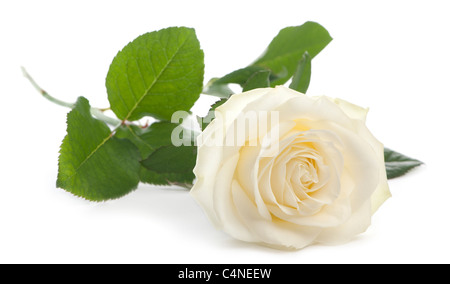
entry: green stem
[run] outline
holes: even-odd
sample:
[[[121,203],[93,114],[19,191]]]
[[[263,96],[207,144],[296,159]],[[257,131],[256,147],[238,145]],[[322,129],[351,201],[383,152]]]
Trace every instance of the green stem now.
[[[51,96],[36,83],[35,81],[29,74],[24,67],[21,67],[23,74],[29,81],[38,92],[44,97],[50,101],[56,104],[64,107],[73,108],[74,106],[74,104],[62,101]]]
[[[74,103],[70,103],[57,99],[50,95],[38,85],[35,81],[29,74],[23,66],[22,68],[22,72],[25,77],[42,96],[51,102],[64,107],[70,108],[72,109],[75,105]],[[103,109],[95,108],[91,107],[91,114],[98,119],[103,121],[106,123],[116,127],[122,123],[120,120],[107,116],[102,111],[107,109]]]
[[[95,108],[91,108],[91,114],[98,119],[101,120],[110,125],[116,127],[121,124],[123,123],[119,120],[105,115],[101,109]]]

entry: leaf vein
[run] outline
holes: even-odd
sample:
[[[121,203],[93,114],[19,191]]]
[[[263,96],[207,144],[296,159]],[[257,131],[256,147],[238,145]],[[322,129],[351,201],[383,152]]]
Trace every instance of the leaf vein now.
[[[188,40],[188,38],[186,38],[177,49],[171,58],[167,57],[165,50],[164,53],[168,62],[165,65],[160,71],[150,85],[128,113],[124,120],[128,120],[129,118],[141,103],[144,99],[150,92],[151,90],[162,75],[167,69],[174,59],[178,54],[182,48],[186,43]]]
[[[72,179],[75,175],[77,175],[79,171],[86,163],[102,146],[106,144],[107,141],[112,138],[113,134],[109,135],[93,150],[78,166],[74,171],[74,172],[71,176],[67,177],[68,180]]]

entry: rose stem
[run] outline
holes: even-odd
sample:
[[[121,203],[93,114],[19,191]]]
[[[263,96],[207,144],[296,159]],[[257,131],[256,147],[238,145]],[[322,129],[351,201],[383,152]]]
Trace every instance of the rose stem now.
[[[21,67],[24,76],[42,96],[51,102],[64,107],[70,108],[72,109],[75,105],[74,103],[70,103],[63,101],[60,100],[50,95],[38,85],[35,81],[29,74],[24,67]],[[123,123],[121,122],[123,121],[104,115],[106,114],[102,113],[110,108],[103,109],[95,108],[91,107],[91,114],[98,119],[103,121],[106,123],[116,127]]]

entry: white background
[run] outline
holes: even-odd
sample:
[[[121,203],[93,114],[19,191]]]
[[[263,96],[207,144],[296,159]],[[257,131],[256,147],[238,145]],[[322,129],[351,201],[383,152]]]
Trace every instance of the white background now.
[[[450,170],[449,118],[450,108],[450,8],[446,1],[242,1],[134,1],[15,1],[0,2],[0,116],[1,121],[0,226],[0,263],[450,263],[450,258]],[[389,181],[393,196],[377,212],[368,231],[349,243],[338,246],[312,246],[300,251],[280,251],[237,241],[214,229],[201,210],[187,192],[145,185],[121,199],[102,203],[92,203],[76,197],[56,187],[58,148],[65,134],[65,117],[68,110],[50,103],[43,99],[22,76],[20,66],[24,66],[50,94],[67,101],[75,101],[79,95],[87,97],[95,107],[108,107],[104,82],[109,65],[117,51],[140,34],[171,26],[186,26],[195,28],[205,54],[206,71],[205,80],[244,67],[258,57],[273,37],[284,27],[301,24],[309,20],[318,22],[328,29],[334,40],[313,61],[313,71],[309,94],[340,97],[370,109],[367,125],[386,146],[427,163],[407,176]]]

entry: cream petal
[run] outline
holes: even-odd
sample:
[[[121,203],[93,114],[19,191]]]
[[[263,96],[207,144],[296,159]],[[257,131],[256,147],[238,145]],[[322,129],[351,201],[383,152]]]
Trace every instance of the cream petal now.
[[[345,158],[345,168],[357,187],[351,195],[353,209],[357,210],[360,205],[366,202],[371,196],[380,182],[380,176],[379,174],[381,166],[371,145],[368,143],[355,133],[343,128],[336,127],[335,130],[339,135],[343,141],[344,147],[342,151]]]
[[[317,238],[316,240],[318,243],[329,244],[337,244],[347,242],[353,238],[357,235],[365,232],[371,223],[371,207],[370,200],[367,200],[363,205],[358,208],[358,210],[351,212],[351,214],[347,221],[340,225],[335,227],[329,228],[325,228]]]
[[[196,180],[190,191],[190,195],[201,205],[210,221],[217,227],[221,227],[221,224],[216,215],[213,202],[214,191],[209,189],[214,188],[215,182],[214,178],[218,172],[221,162],[224,158],[222,149],[219,147],[211,146],[207,146],[203,142],[211,139],[211,135],[214,130],[214,120],[210,125],[211,127],[200,134],[197,139],[202,142],[198,148],[196,164],[193,171],[196,176]]]
[[[316,127],[308,127],[311,129],[326,130],[334,129],[324,127],[323,123],[331,122],[345,128],[354,129],[354,120],[349,117],[331,101],[325,97],[320,97],[312,98],[305,96],[299,96],[290,99],[285,102],[282,107],[283,110],[280,112],[279,117],[280,121],[295,121],[304,122],[309,126],[312,121]],[[301,119],[299,119],[299,114],[301,114]]]
[[[331,204],[324,204],[319,201],[307,195],[307,199],[303,200],[302,201],[296,214],[291,214],[287,215],[284,211],[279,210],[279,208],[272,205],[268,206],[272,213],[279,218],[299,225],[325,227],[330,227],[339,225],[347,219],[351,213],[351,203],[348,194],[344,193],[335,198]],[[344,186],[350,186],[352,185],[344,182],[340,183],[337,177],[334,182],[335,183],[330,182],[330,186],[340,188],[341,184]],[[308,212],[304,210],[310,209],[311,204],[317,206],[316,208],[321,210],[311,210]]]
[[[372,214],[374,214],[379,208],[382,204],[392,196],[387,183],[382,182],[376,189],[374,193],[372,194],[371,199]]]
[[[275,162],[271,170],[270,180],[271,186],[272,189],[276,200],[278,204],[284,204],[284,185],[286,181],[286,165]]]
[[[216,119],[202,132],[198,150],[197,164],[194,170],[197,180],[190,194],[198,201],[214,224],[238,239],[262,243],[268,246],[301,248],[314,242],[333,243],[345,241],[366,230],[370,223],[371,214],[390,196],[384,164],[383,145],[376,140],[365,125],[367,110],[342,100],[323,97],[310,97],[281,86],[274,88],[258,89],[233,96],[224,104],[216,110]],[[244,138],[248,143],[256,141],[256,146],[241,145],[223,146],[224,142],[235,133],[234,120],[251,111],[276,111],[280,124],[262,122],[263,126],[255,139],[247,132]],[[205,146],[205,142],[218,142],[210,147]]]
[[[320,210],[311,215],[299,216],[295,216],[289,220],[292,222],[303,225],[312,225],[324,227],[330,227],[335,226],[344,222],[348,219],[352,211],[351,205],[349,197],[350,193],[344,190],[340,190],[340,195],[335,199],[333,203],[322,206]],[[335,185],[343,188],[350,188],[354,186],[351,181],[345,178],[340,180],[339,184]]]
[[[254,200],[254,193],[257,188],[258,184],[258,177],[259,165],[258,161],[259,161],[260,146],[255,147],[242,147],[240,150],[240,155],[236,170],[236,177],[239,182],[248,195]]]
[[[359,132],[360,136],[365,137],[367,142],[372,148],[375,153],[376,158],[378,162],[379,168],[379,184],[375,190],[371,197],[372,210],[372,214],[376,212],[381,205],[388,199],[392,196],[389,187],[387,179],[384,156],[384,145],[376,139],[366,126],[361,124],[359,126]]]
[[[273,220],[269,221],[261,217],[256,207],[240,187],[238,183],[234,181],[232,188],[233,199],[242,221],[246,224],[252,235],[257,240],[239,238],[241,239],[256,242],[273,247],[281,248],[291,248],[300,249],[311,244],[321,232],[322,228],[306,227],[295,225],[279,220]],[[230,232],[231,236],[235,236],[235,232]]]
[[[248,230],[243,224],[235,205],[235,201],[231,193],[232,184],[238,183],[233,178],[234,174],[234,170],[239,159],[239,155],[235,155],[223,163],[215,178],[213,201],[213,206],[224,231],[229,232],[233,232],[234,236],[240,239],[247,239],[252,238]],[[245,196],[243,189],[240,186],[239,188]]]
[[[321,210],[314,214],[309,216],[301,216],[292,214],[288,215],[278,207],[272,205],[268,207],[274,215],[279,218],[287,222],[298,225],[305,226],[310,226],[322,228],[326,228],[338,226],[344,222],[348,219],[351,213],[351,208],[348,199],[340,198],[331,206],[325,205]]]
[[[290,99],[296,97],[296,94],[294,94],[281,88],[270,88],[256,89],[240,94],[235,94],[228,99],[226,103],[216,108],[215,112],[216,118],[220,116],[224,129],[227,129],[231,127],[238,117],[242,117],[243,115],[256,113],[274,111],[279,111],[278,107]],[[284,93],[283,95],[279,95],[280,91]],[[265,136],[265,133],[261,134]],[[283,120],[287,122],[288,120]]]
[[[365,122],[367,117],[368,109],[367,108],[363,108],[342,99],[336,98],[327,98],[332,101],[344,111],[346,115],[353,119],[358,120]]]
[[[260,215],[269,220],[271,220],[271,216],[268,210],[266,205],[263,200],[258,187],[259,156],[260,151],[261,151],[260,147],[243,147],[240,152],[240,156],[239,161],[236,168],[236,178],[242,188],[251,200],[252,200],[257,204]]]
[[[223,104],[215,109],[215,117],[219,116],[223,118],[223,125],[227,128],[232,124],[239,115],[250,103],[256,101],[260,101],[260,98],[266,94],[271,92],[271,89],[262,90],[256,89],[243,93],[234,95],[229,98],[225,104]]]

